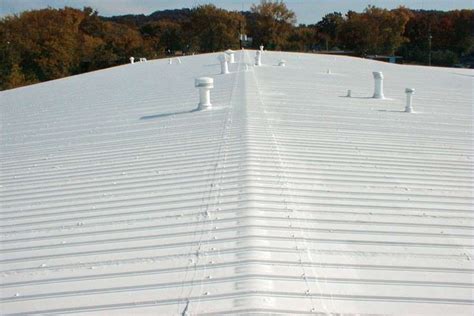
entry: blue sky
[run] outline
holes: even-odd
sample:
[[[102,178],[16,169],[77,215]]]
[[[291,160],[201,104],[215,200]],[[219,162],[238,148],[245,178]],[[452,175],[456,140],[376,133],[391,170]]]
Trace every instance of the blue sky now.
[[[26,10],[50,7],[59,8],[66,6],[81,8],[85,6],[89,6],[98,10],[100,14],[106,16],[126,14],[149,14],[157,10],[191,7],[201,4],[212,3],[219,7],[231,10],[248,10],[252,3],[256,3],[260,0],[0,0],[0,16],[16,13]],[[321,17],[328,13],[336,11],[344,13],[349,10],[358,11],[362,11],[367,5],[371,4],[389,9],[404,5],[413,9],[436,9],[441,10],[466,9],[473,9],[473,0],[285,0],[286,5],[297,14],[298,19],[298,23],[311,23],[319,21]]]

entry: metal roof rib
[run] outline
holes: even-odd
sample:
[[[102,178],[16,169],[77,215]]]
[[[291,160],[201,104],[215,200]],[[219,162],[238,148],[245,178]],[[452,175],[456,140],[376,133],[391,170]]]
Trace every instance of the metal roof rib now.
[[[107,315],[136,313],[172,315],[277,314],[396,314],[471,315],[473,311],[473,212],[472,119],[472,70],[397,65],[349,57],[263,51],[255,61],[255,51],[236,51],[222,75],[217,53],[182,57],[178,63],[166,59],[137,63],[7,91],[0,92],[1,125],[0,156],[1,313],[7,315],[62,314]],[[378,93],[385,98],[373,98],[374,80],[371,72],[383,73]],[[193,80],[206,77],[198,82],[213,90],[199,99]],[[407,96],[404,91],[410,91],[410,111],[405,112]]]

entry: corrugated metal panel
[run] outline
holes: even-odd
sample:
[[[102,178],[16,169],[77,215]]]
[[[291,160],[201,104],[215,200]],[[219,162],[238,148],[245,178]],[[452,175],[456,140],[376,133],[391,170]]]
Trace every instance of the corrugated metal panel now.
[[[2,225],[2,310],[4,314],[26,313],[157,314],[293,313],[402,314],[471,314],[473,310],[472,227],[472,71],[401,66],[352,58],[264,52],[263,65],[246,71],[243,62],[250,63],[255,52],[240,53],[229,75],[221,76],[215,54],[182,58],[183,63],[170,65],[165,60],[129,65],[1,93],[2,129]],[[198,98],[192,80],[199,75],[214,76],[213,110],[194,111]],[[386,100],[372,100],[372,70],[384,71]],[[404,87],[416,88],[415,114],[404,113]],[[282,56],[288,67],[275,67]],[[354,98],[342,97],[349,88]]]

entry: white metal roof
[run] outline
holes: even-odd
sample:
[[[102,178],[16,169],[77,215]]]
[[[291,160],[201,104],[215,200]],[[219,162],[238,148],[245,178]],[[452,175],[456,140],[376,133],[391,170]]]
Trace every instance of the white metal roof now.
[[[230,75],[221,75],[216,54],[183,57],[181,64],[162,60],[131,64],[0,93],[1,133],[1,308],[2,314],[120,314],[143,313],[172,315],[243,313],[307,313],[471,315],[473,310],[472,104],[473,70],[404,66],[346,57],[270,52],[262,53],[263,66],[246,69],[244,63],[252,64],[255,51],[236,52],[236,64],[230,64]],[[195,111],[198,100],[194,77],[213,76],[215,88],[211,92],[212,110]],[[372,71],[383,71],[386,100],[372,99],[373,87]],[[414,114],[404,113],[405,88],[414,88]],[[284,57],[287,67],[275,66]],[[352,98],[344,97],[351,88]]]

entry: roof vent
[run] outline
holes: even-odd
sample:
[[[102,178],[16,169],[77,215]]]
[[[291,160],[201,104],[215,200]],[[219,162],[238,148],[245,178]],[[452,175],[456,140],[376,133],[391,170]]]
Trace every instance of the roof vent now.
[[[235,58],[234,56],[235,52],[233,50],[229,49],[224,52],[229,56],[229,63],[235,63]]]
[[[283,59],[280,60],[278,65],[282,67],[285,67],[286,65],[286,61]]]
[[[177,58],[178,64],[179,64],[183,63],[182,62],[180,58],[179,57]]]
[[[225,54],[221,54],[223,55],[219,55],[218,59],[219,59],[221,66],[221,74],[227,74],[229,73],[228,66],[228,59],[229,57]]]
[[[373,98],[378,99],[384,99],[383,86],[383,77],[384,79],[382,72],[373,72],[374,82],[375,80],[375,86]]]
[[[263,52],[264,50],[264,46],[262,45],[260,45],[260,51]]]
[[[327,69],[327,74],[331,74],[331,69]]]
[[[346,97],[351,98],[351,90],[348,90],[347,93]]]
[[[210,90],[215,87],[214,86],[214,82],[213,78],[207,77],[200,77],[195,79],[195,87],[199,89],[199,91],[200,101],[198,106],[200,110],[201,109],[211,108],[213,106],[210,102]]]
[[[261,51],[257,51],[256,53],[255,60],[255,65],[257,66],[261,66]]]
[[[147,62],[147,59],[145,58],[140,58],[139,61],[142,62]]]
[[[415,91],[415,89],[411,88],[407,88],[405,89],[406,97],[406,103],[405,112],[408,113],[414,113],[414,111],[412,105],[412,97]]]
[[[169,58],[169,64],[172,64],[172,58]]]
[[[135,58],[134,57],[130,57],[129,59],[131,64],[134,64],[134,60]]]

